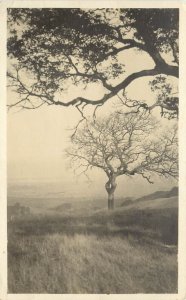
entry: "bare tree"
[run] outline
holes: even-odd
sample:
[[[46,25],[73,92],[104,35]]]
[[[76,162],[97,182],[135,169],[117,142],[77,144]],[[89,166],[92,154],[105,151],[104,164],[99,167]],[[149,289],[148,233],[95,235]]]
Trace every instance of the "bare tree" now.
[[[114,193],[117,185],[116,182],[117,177],[123,175],[129,176],[140,175],[150,183],[153,183],[152,178],[153,173],[160,176],[177,178],[178,172],[177,132],[175,126],[165,134],[158,131],[158,139],[155,138],[155,129],[157,125],[154,119],[147,114],[140,113],[123,115],[122,113],[117,112],[103,119],[97,120],[95,122],[87,121],[82,128],[78,128],[76,134],[71,137],[72,146],[66,150],[67,155],[70,159],[72,168],[81,168],[83,174],[94,167],[102,170],[106,173],[108,180],[105,185],[106,190],[108,194],[108,209],[114,209]]]

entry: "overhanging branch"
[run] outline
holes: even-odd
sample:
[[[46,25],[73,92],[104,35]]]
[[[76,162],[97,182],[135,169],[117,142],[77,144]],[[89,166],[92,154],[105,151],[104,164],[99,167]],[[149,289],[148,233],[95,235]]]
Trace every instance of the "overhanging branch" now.
[[[41,93],[43,94],[36,93],[31,90],[31,92],[21,81],[19,77],[18,79],[9,74],[7,75],[13,79],[13,80],[17,80],[20,85],[22,89],[22,91],[20,94],[24,95],[24,99],[20,100],[17,102],[13,104],[9,105],[9,107],[12,107],[24,102],[25,100],[25,95],[31,97],[35,97],[40,98],[40,100],[44,101],[49,105],[57,105],[66,107],[80,105],[78,104],[91,105],[95,105],[95,106],[103,104],[122,90],[123,90],[131,83],[135,80],[142,77],[154,76],[162,73],[167,75],[178,76],[178,67],[174,66],[167,65],[161,68],[159,67],[156,67],[152,69],[139,71],[140,72],[135,72],[126,77],[123,81],[114,87],[109,86],[110,92],[106,93],[101,99],[97,100],[93,100],[82,97],[77,97],[70,101],[65,102],[65,101],[58,100],[54,100],[54,96],[52,95]]]

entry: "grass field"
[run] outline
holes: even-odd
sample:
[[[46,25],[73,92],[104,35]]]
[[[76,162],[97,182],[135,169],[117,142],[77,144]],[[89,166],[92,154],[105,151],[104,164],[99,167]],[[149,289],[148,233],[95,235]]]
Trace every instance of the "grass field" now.
[[[177,293],[177,208],[173,200],[168,202],[165,198],[164,204],[154,205],[150,202],[138,204],[137,208],[133,206],[117,208],[114,212],[110,213],[103,209],[81,213],[69,212],[40,216],[32,215],[28,218],[16,219],[8,224],[8,279],[9,293],[137,293]]]

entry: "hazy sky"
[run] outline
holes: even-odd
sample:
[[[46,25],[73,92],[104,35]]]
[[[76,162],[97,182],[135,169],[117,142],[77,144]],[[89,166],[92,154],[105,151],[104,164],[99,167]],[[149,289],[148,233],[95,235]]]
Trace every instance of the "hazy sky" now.
[[[8,116],[8,182],[20,180],[28,181],[61,181],[63,185],[66,183],[77,189],[83,194],[84,187],[93,194],[100,193],[105,195],[104,185],[107,179],[103,171],[97,170],[89,173],[92,181],[91,185],[87,183],[87,179],[83,176],[78,178],[74,175],[72,170],[67,167],[67,162],[64,155],[64,150],[69,144],[69,137],[72,132],[69,129],[75,126],[81,117],[77,109],[70,107],[69,108],[51,106],[33,110],[22,110],[18,112],[14,110],[9,111]],[[144,194],[159,189],[168,189],[176,184],[174,180],[156,180],[155,184],[151,185],[144,180],[136,176],[132,180],[124,176],[118,180],[117,195],[131,195]],[[126,76],[133,71],[138,71],[145,66],[149,68],[153,67],[153,63],[148,55],[143,55],[138,52],[132,53],[136,50],[129,50],[124,52],[127,54],[127,62],[121,55],[120,59],[126,64]],[[144,78],[134,81],[127,89],[128,95],[132,98],[147,99],[149,104],[155,98],[147,83],[149,78]],[[99,85],[93,85],[86,91],[75,88],[65,96],[69,99],[78,94],[86,96],[89,98],[99,99],[104,92]],[[110,100],[99,110],[98,115],[108,113],[114,106],[115,101]],[[19,96],[9,90],[8,95],[8,102]],[[161,120],[161,124],[170,125],[170,121]],[[155,113],[159,118],[159,108]]]

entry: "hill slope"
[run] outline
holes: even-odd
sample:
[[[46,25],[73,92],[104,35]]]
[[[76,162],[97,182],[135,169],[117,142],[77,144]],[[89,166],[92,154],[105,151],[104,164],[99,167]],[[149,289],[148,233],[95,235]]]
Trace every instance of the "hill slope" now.
[[[112,212],[104,208],[96,209],[84,207],[80,201],[79,209],[71,208],[64,204],[60,211],[53,211],[53,214],[34,214],[27,218],[16,219],[8,223],[8,283],[9,293],[28,293],[77,294],[90,293],[94,294],[161,293],[177,293],[177,262],[178,196],[136,201],[127,206],[117,208]]]
[[[153,193],[146,195],[136,199],[136,201],[155,200],[153,199],[164,198],[170,198],[176,196],[178,196],[178,187],[173,187],[171,190],[167,191],[157,191]]]

